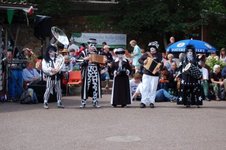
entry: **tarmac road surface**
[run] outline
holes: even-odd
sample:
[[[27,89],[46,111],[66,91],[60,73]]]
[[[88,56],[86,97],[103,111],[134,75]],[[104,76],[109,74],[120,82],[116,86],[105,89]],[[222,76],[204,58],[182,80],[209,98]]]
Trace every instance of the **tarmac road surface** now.
[[[92,107],[91,100],[89,100],[86,109],[79,109],[80,101],[80,96],[63,97],[63,102],[66,109],[56,109],[56,103],[49,103],[50,110],[44,110],[42,104],[26,105],[22,105],[18,103],[0,103],[0,150],[92,150],[180,150],[226,150],[226,101],[215,101],[205,102],[201,108],[191,107],[193,108],[186,108],[183,106],[179,106],[174,103],[167,102],[155,103],[155,108],[148,108],[143,109],[139,108],[139,102],[135,101],[132,105],[125,108],[113,108],[110,104],[110,95],[104,95],[100,102],[101,108],[97,109]]]

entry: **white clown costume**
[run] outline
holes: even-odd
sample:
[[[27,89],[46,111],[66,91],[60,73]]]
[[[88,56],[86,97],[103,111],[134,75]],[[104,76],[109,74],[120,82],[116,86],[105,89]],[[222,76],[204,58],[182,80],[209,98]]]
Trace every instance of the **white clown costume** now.
[[[145,66],[144,68],[142,80],[142,88],[141,93],[142,97],[140,106],[141,108],[145,108],[148,104],[151,108],[154,108],[155,99],[156,95],[157,88],[159,80],[159,72],[154,73],[150,70],[149,69],[145,69]],[[150,52],[147,52],[141,56],[140,60],[139,58],[139,63],[142,63],[140,64],[145,65],[147,62],[147,58],[150,57],[157,63],[159,63],[161,62],[161,58],[157,55],[157,50],[159,46],[158,42],[156,41],[154,42],[150,42],[148,46],[150,47]],[[150,68],[153,66],[151,64]]]
[[[54,88],[57,95],[57,107],[60,108],[64,108],[61,101],[62,96],[61,89],[61,79],[60,81],[61,76],[60,71],[63,66],[64,62],[64,57],[61,55],[56,56],[57,52],[57,48],[53,46],[49,46],[46,51],[46,53],[45,57],[42,62],[42,69],[46,76],[47,76],[46,85],[46,90],[44,94],[44,108],[46,109],[50,108],[48,106],[48,100],[50,96],[50,94],[53,94],[53,90]]]

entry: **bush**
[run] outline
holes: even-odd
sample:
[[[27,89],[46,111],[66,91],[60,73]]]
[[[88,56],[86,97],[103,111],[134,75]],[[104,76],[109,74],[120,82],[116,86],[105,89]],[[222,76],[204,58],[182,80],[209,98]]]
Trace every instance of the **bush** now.
[[[211,58],[207,58],[206,62],[206,66],[207,64],[210,68],[212,72],[214,65],[220,65],[222,71],[223,67],[225,67],[226,65],[226,63],[219,60],[213,57],[209,57]]]

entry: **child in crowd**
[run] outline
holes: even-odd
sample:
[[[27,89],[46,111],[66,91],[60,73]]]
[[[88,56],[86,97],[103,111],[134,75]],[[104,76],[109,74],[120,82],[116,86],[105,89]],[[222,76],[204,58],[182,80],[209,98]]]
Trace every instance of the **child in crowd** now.
[[[138,86],[141,82],[141,78],[142,78],[141,74],[137,73],[136,72],[133,76],[133,77],[130,81],[130,87],[132,96],[134,93],[135,93]],[[141,99],[141,95],[139,94],[132,100],[140,100]]]

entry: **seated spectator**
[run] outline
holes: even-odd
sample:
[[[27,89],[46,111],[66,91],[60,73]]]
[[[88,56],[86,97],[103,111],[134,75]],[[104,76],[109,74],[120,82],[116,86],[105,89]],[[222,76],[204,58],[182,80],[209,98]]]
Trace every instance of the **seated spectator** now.
[[[213,70],[214,71],[210,74],[211,84],[213,87],[214,93],[217,101],[221,100],[220,99],[221,88],[223,87],[224,83],[222,79],[221,70],[220,65],[214,65]]]
[[[82,43],[79,48],[80,49],[76,52],[75,56],[76,54],[76,58],[77,56],[78,58],[82,51],[84,51],[86,49],[86,45],[83,43]]]
[[[108,45],[104,45],[102,50],[101,50],[99,54],[102,55],[104,55],[107,60],[107,64],[106,62],[105,66],[102,66],[101,71],[102,72],[101,75],[102,77],[103,75],[102,80],[106,80],[107,81],[107,85],[109,81],[109,78],[110,80],[112,73],[113,75],[112,71],[111,67],[112,68],[113,57],[111,53],[110,52],[110,47]],[[108,85],[107,86],[106,84],[106,88],[108,88]]]
[[[171,102],[175,102],[177,101],[177,97],[172,95],[164,89],[159,89],[158,91],[157,89],[155,101],[158,102],[166,102],[170,101]],[[137,88],[135,93],[133,94],[132,98],[135,98],[136,96],[141,94],[142,88],[142,83],[140,83]]]
[[[164,89],[159,89],[158,91],[157,89],[155,101],[158,102],[168,102],[168,101],[172,102],[176,102],[177,101],[177,97],[173,95],[172,95],[167,91]]]
[[[40,79],[40,75],[37,70],[37,69],[34,68],[33,63],[34,62],[28,61],[26,65],[26,68],[24,68],[22,74],[24,82],[25,88],[32,82],[36,80],[39,80]]]
[[[62,93],[66,93],[66,88],[69,76],[69,72],[73,70],[73,65],[71,61],[69,56],[67,55],[65,55],[64,58],[64,64],[61,70],[62,73],[61,82]]]
[[[177,83],[179,79],[178,80],[179,72],[179,71],[177,67],[177,63],[175,62],[174,61],[171,65],[171,67],[169,73],[169,77],[170,75],[169,80],[169,93],[175,95],[179,94],[178,93],[179,88],[178,90],[177,88]]]
[[[138,86],[141,82],[142,77],[139,73],[135,73],[133,76],[133,77],[130,81],[130,87],[132,96],[134,93],[135,93]],[[139,100],[141,99],[141,95],[138,95],[136,98],[135,96],[133,100],[136,100],[134,99]]]
[[[217,52],[213,52],[206,58],[207,62],[209,60],[216,59],[214,60],[219,60],[219,56],[215,53]]]
[[[167,58],[169,59],[165,62],[164,66],[168,69],[166,70],[170,70],[171,68],[171,66],[174,61],[173,58],[174,60],[174,55],[172,54],[168,54]]]
[[[163,67],[161,71],[161,72],[159,80],[158,88],[161,89],[166,89],[168,92],[169,84],[170,76],[169,72],[166,67]]]
[[[24,68],[22,74],[24,82],[24,89],[28,90],[29,95],[31,96],[33,101],[36,103],[38,102],[38,100],[36,94],[32,88],[28,88],[28,86],[32,83],[40,80],[40,75],[36,69],[35,69],[33,65],[35,64],[32,61],[28,61],[26,65],[26,68]]]
[[[60,53],[64,56],[68,56],[69,54],[69,53],[68,49],[64,48]]]
[[[70,51],[74,51],[75,55],[74,53],[74,56],[77,56],[79,52],[79,46],[73,43],[71,43],[68,48],[69,53]]]
[[[106,66],[101,66],[101,73],[100,71],[101,75],[101,79],[102,81],[106,81],[106,83],[105,88],[108,89],[109,89],[109,85],[110,75],[108,71],[108,67]]]
[[[221,72],[222,78],[223,78],[224,86],[225,94],[226,92],[226,66],[224,67],[223,68]]]
[[[25,48],[24,48],[22,52],[22,55],[20,59],[25,59],[30,62],[31,62],[33,66],[35,65],[37,57],[36,54],[31,50],[33,49]]]

